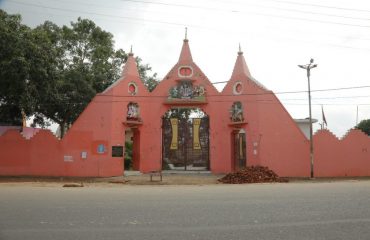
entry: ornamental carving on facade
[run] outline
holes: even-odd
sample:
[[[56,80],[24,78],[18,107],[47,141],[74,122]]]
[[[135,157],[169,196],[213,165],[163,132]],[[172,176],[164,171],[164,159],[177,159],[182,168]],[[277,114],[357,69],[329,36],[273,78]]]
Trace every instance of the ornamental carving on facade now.
[[[130,121],[141,121],[139,105],[137,103],[131,102],[130,102],[127,107],[127,120]]]
[[[242,103],[238,101],[239,102],[234,102],[230,110],[230,118],[232,122],[243,122],[244,120],[243,112]]]
[[[185,81],[180,81],[177,85],[170,88],[169,93],[169,99],[185,99],[200,100],[204,100],[205,94],[205,87],[200,85],[194,86],[191,81],[189,81],[183,80]]]

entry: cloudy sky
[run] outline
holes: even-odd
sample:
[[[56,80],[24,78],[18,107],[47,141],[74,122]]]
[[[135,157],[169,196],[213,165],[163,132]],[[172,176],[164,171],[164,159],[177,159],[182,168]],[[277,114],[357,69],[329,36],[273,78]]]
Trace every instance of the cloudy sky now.
[[[319,66],[312,70],[311,81],[313,112],[313,118],[322,121],[321,105],[323,105],[329,129],[340,138],[359,121],[370,118],[370,2],[366,0],[209,0],[100,0],[95,1],[81,0],[0,0],[0,8],[10,13],[20,13],[23,18],[23,23],[33,27],[47,20],[51,21],[59,25],[65,25],[76,20],[79,16],[93,20],[96,24],[114,35],[116,47],[129,51],[132,44],[134,53],[152,66],[154,72],[163,77],[177,61],[184,36],[184,28],[188,26],[188,37],[194,60],[212,82],[221,82],[229,80],[237,54],[239,42],[241,46],[252,76],[276,94],[293,118],[308,118],[307,81],[305,70],[298,68],[297,64],[307,64],[312,57]],[[215,84],[220,91],[224,84]],[[320,124],[315,124],[316,130]]]

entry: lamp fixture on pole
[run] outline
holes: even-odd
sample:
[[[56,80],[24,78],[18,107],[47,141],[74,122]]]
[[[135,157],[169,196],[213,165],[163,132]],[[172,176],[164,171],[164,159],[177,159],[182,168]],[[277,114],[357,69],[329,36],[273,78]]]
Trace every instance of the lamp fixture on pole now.
[[[310,177],[313,178],[314,178],[314,165],[313,146],[313,134],[312,123],[311,104],[311,99],[310,80],[310,70],[313,68],[317,67],[317,64],[314,64],[314,59],[311,59],[309,64],[303,65],[297,65],[301,68],[306,70],[307,71],[308,87],[309,106],[309,122],[310,132],[309,136],[310,144]]]

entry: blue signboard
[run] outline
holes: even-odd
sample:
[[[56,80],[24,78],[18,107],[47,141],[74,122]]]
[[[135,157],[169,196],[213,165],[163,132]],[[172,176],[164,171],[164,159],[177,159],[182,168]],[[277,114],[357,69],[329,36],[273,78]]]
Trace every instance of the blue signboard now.
[[[105,152],[105,148],[104,144],[99,144],[97,150],[98,153],[104,153]]]

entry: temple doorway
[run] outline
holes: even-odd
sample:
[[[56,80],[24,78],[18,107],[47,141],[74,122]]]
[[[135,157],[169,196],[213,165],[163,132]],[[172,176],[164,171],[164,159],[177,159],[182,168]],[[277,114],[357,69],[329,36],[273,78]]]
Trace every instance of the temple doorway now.
[[[238,130],[234,130],[231,135],[232,150],[233,167],[234,171],[236,171],[242,169],[246,167],[247,156],[246,151],[246,133],[244,129],[240,129]]]
[[[167,111],[163,117],[162,126],[162,170],[179,170],[196,171],[209,170],[209,118],[200,108],[173,108]]]
[[[124,170],[127,171],[139,171],[140,165],[140,131],[136,128],[127,128],[125,131],[125,144],[124,165]]]

